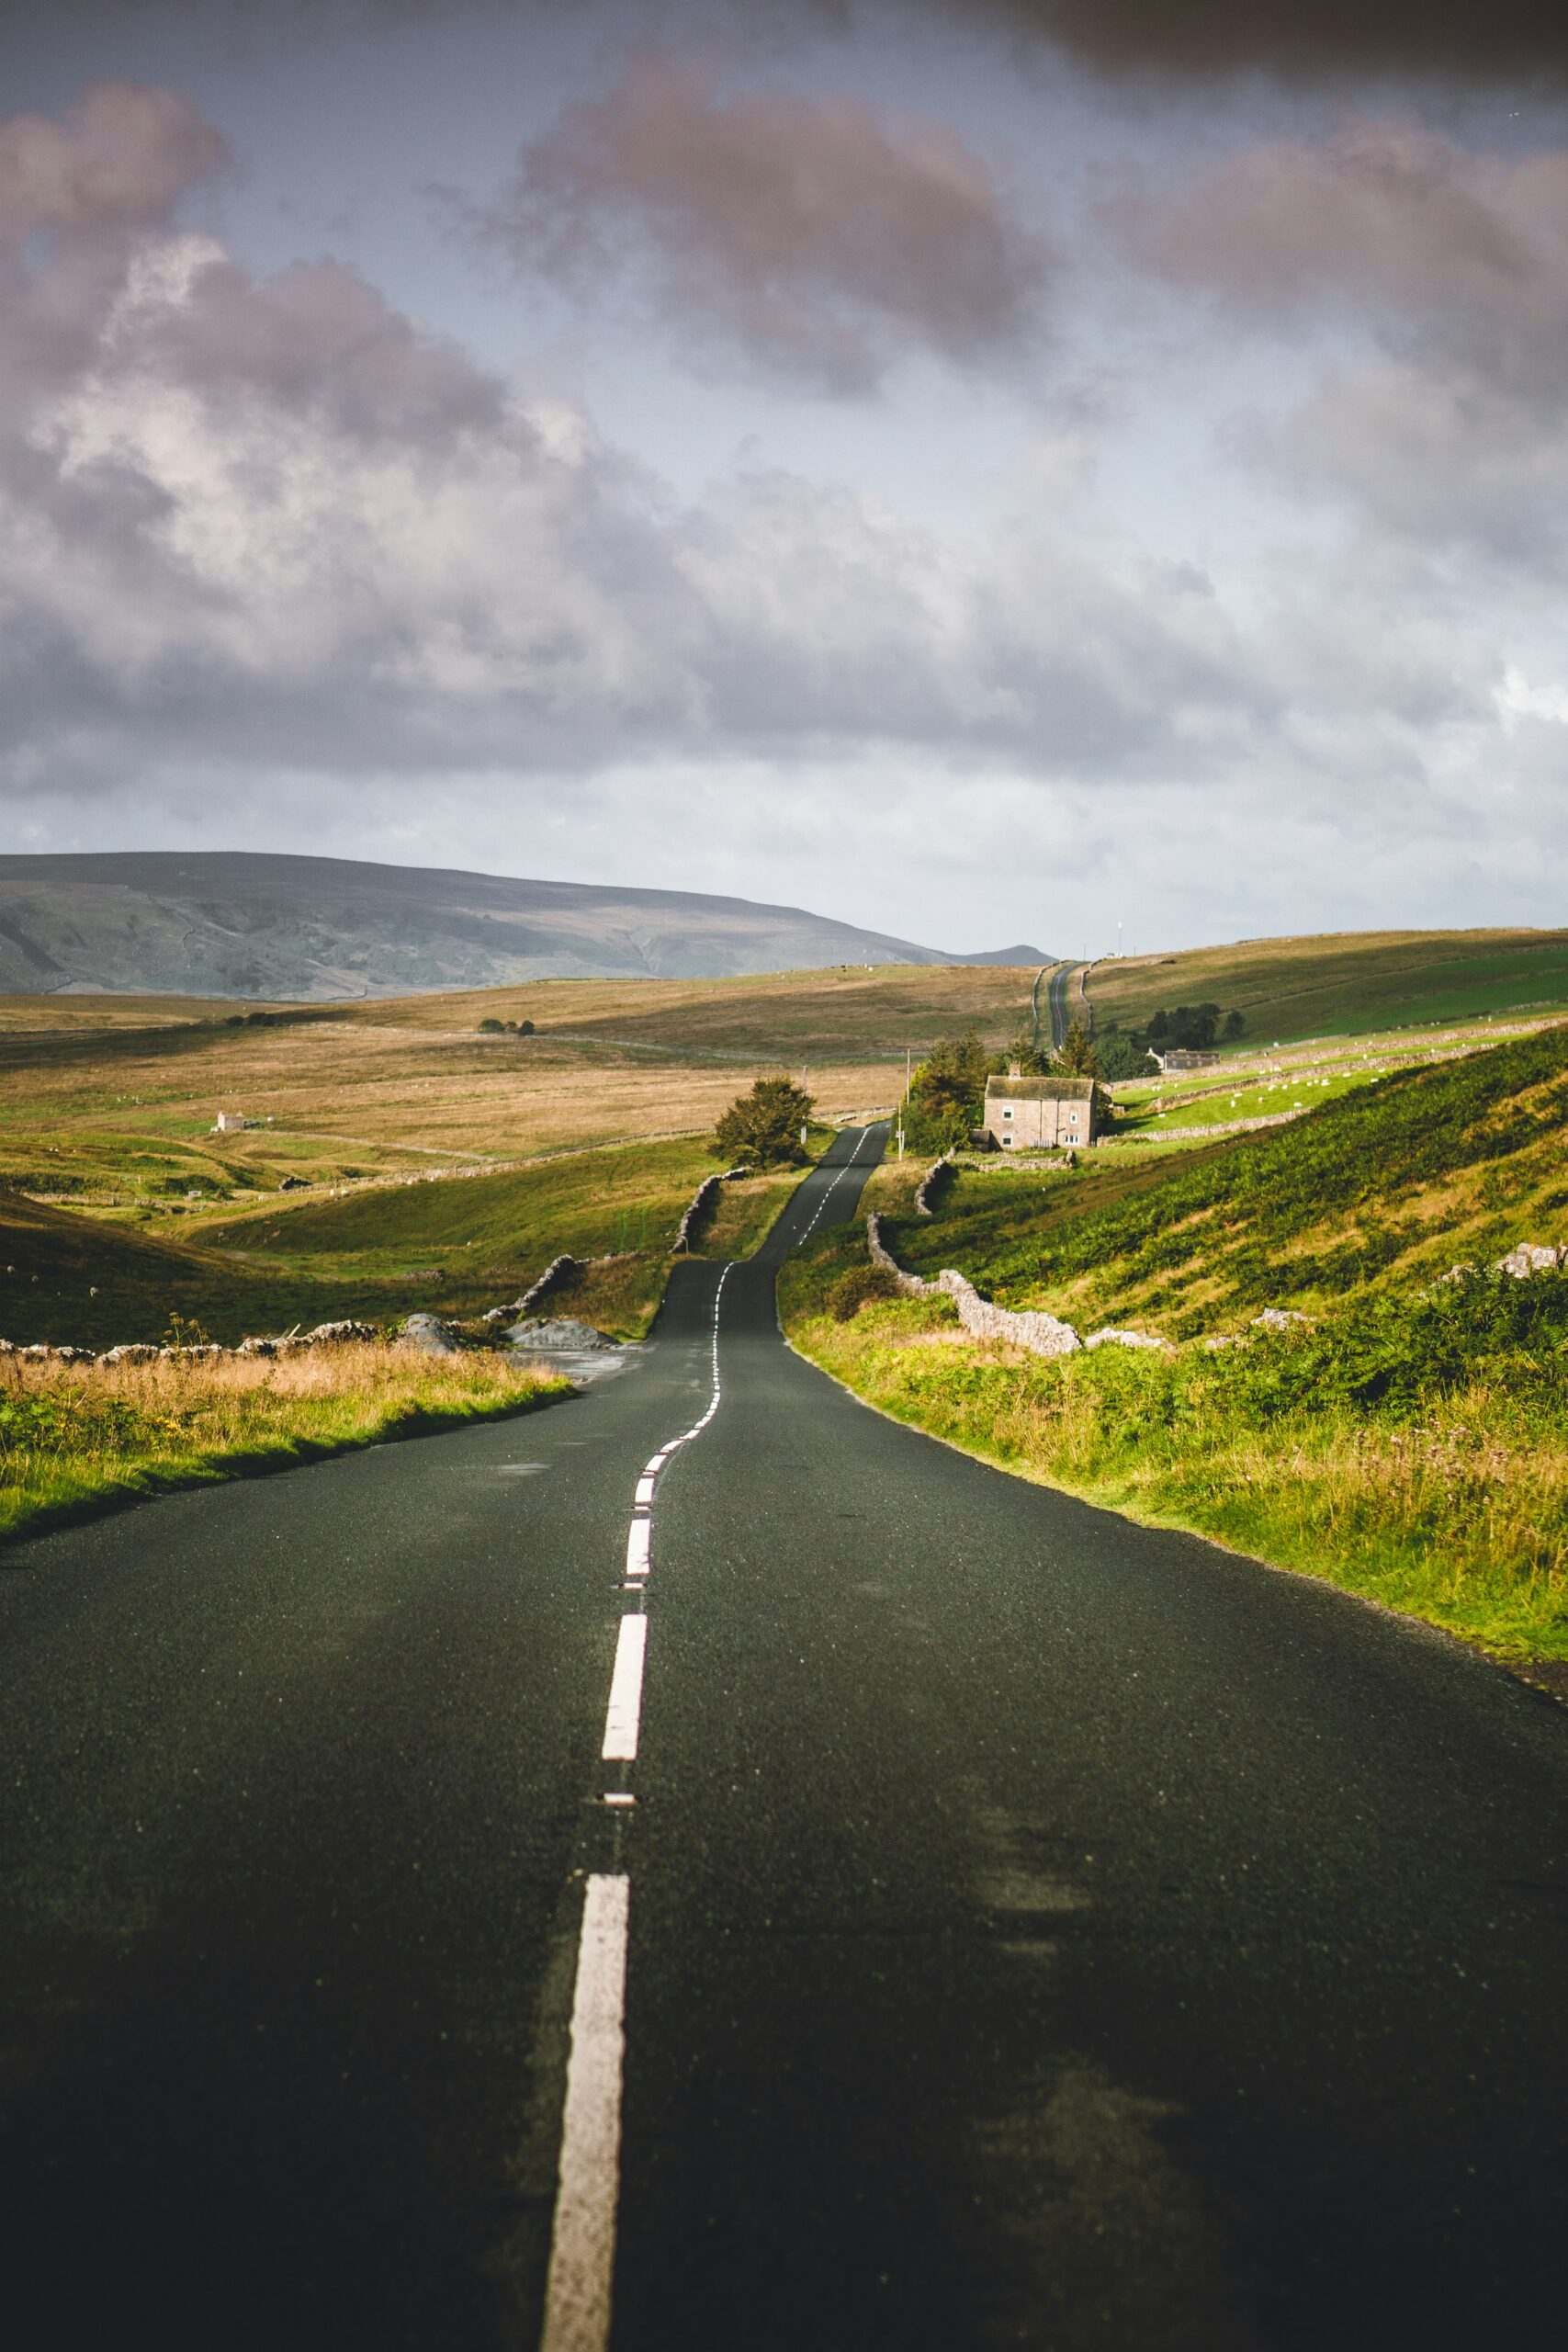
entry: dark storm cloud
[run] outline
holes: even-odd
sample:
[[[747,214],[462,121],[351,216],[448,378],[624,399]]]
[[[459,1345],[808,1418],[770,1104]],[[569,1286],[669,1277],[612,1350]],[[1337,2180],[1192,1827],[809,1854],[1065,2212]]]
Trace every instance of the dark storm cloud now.
[[[1495,0],[1495,6],[1476,6],[1476,0],[929,0],[929,12],[967,28],[990,24],[1013,33],[1058,44],[1103,70],[1201,77],[1257,70],[1286,77],[1436,75],[1471,82],[1527,81],[1568,75],[1568,11],[1541,5],[1541,0]]]
[[[895,30],[921,20],[1059,48],[1108,74],[1153,74],[1197,79],[1255,72],[1297,80],[1415,74],[1483,85],[1568,80],[1568,13],[1534,0],[272,0],[262,13],[248,0],[56,0],[48,14],[65,35],[107,18],[175,11],[240,26],[247,39],[295,38],[316,29],[438,19],[590,14],[639,40],[667,40],[723,28],[730,37],[770,42],[858,23]]]
[[[524,152],[516,177],[493,204],[470,217],[518,266],[587,293],[635,282],[637,305],[691,344],[737,350],[755,368],[840,393],[866,391],[906,350],[923,347],[962,363],[1006,361],[1034,328],[1047,264],[1042,241],[1017,218],[988,165],[940,122],[873,110],[855,99],[758,87],[725,95],[702,67],[643,58],[602,98],[573,104]]]

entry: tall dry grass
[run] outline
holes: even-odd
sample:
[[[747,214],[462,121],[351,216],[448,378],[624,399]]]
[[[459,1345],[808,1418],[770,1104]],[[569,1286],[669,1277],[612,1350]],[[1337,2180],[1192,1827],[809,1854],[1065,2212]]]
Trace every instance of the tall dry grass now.
[[[0,1538],[87,1512],[109,1503],[217,1479],[288,1466],[353,1447],[529,1409],[568,1391],[570,1385],[483,1351],[434,1358],[406,1347],[367,1343],[319,1348],[272,1360],[219,1359],[112,1365],[69,1365],[0,1358]]]

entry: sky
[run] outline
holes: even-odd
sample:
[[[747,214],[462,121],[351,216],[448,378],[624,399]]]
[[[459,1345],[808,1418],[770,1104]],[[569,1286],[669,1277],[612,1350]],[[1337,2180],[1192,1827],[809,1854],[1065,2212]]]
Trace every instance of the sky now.
[[[14,849],[270,849],[784,901],[959,952],[1027,942],[1076,956],[1292,932],[1567,921],[1568,28],[1518,0],[61,0],[0,17],[0,793]]]

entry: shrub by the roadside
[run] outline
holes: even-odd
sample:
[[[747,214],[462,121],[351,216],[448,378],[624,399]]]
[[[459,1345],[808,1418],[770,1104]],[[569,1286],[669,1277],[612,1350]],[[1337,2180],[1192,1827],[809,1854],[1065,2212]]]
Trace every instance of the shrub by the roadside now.
[[[755,1163],[764,1167],[805,1164],[814,1100],[784,1074],[757,1078],[749,1092],[738,1097],[718,1121],[711,1148],[719,1157]]]
[[[900,1295],[896,1280],[886,1269],[875,1266],[848,1268],[832,1284],[825,1295],[828,1310],[840,1323],[851,1320],[867,1305],[897,1299]]]

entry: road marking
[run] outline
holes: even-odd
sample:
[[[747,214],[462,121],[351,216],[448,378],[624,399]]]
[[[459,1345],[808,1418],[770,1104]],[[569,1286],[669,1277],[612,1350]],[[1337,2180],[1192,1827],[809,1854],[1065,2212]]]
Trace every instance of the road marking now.
[[[606,1713],[602,1759],[632,1761],[637,1756],[642,1693],[649,1620],[644,1612],[625,1613],[620,1620],[615,1657]]]
[[[629,1883],[625,1875],[595,1875],[587,1880],[571,2022],[558,2179],[540,2352],[604,2352],[608,2342],[618,2192]]]
[[[629,1878],[621,1873],[590,1876],[587,1883],[572,2016],[558,2189],[540,2352],[607,2352],[618,2199]],[[652,1510],[658,1481],[670,1458],[708,1427],[720,1407],[719,1330],[723,1293],[732,1267],[724,1266],[713,1301],[710,1399],[694,1425],[652,1454],[637,1480],[626,1548],[625,1589],[643,1598],[651,1570]],[[621,1615],[605,1720],[602,1759],[629,1762],[637,1758],[649,1623],[645,1607]],[[814,1229],[829,1197],[851,1169],[872,1131],[867,1126],[848,1160],[827,1187],[803,1239]],[[637,1802],[629,1791],[605,1792],[604,1805],[628,1809]]]
[[[800,1238],[799,1247],[810,1237],[834,1192],[852,1168],[862,1148],[871,1136],[872,1128],[869,1125],[862,1133],[854,1149],[822,1193],[815,1213]]]

